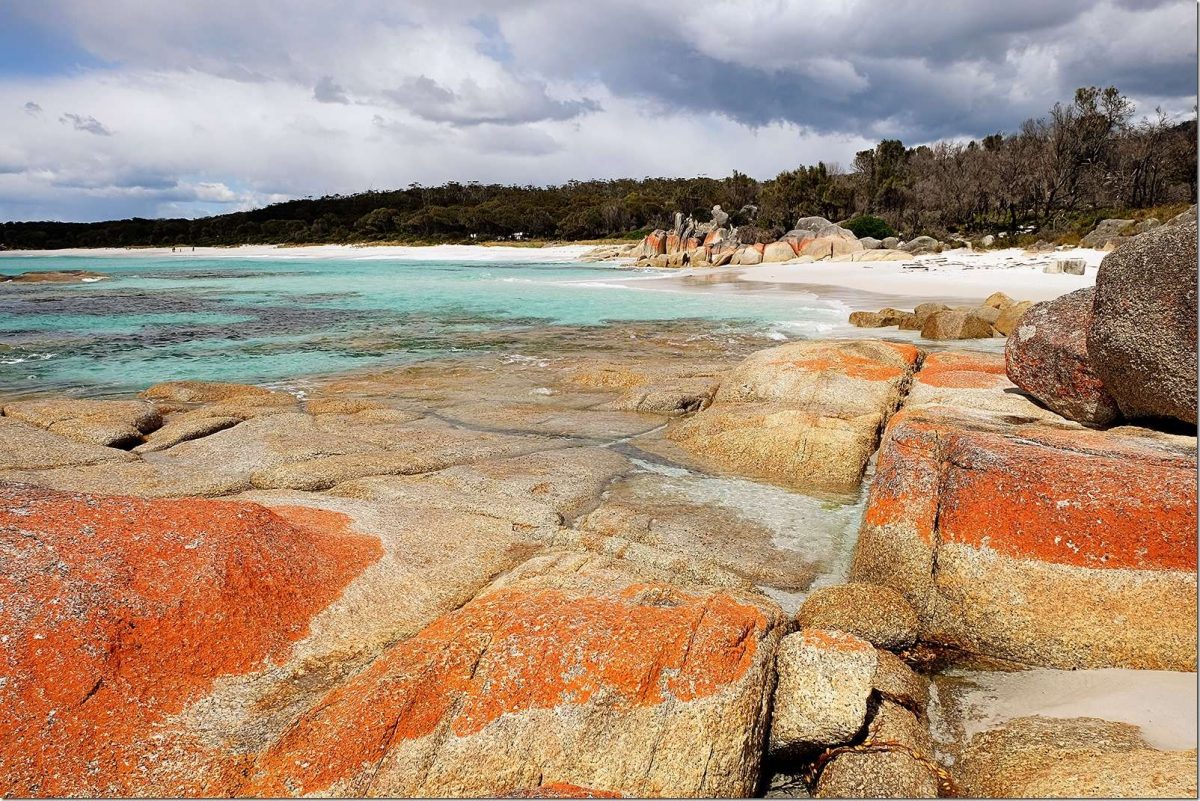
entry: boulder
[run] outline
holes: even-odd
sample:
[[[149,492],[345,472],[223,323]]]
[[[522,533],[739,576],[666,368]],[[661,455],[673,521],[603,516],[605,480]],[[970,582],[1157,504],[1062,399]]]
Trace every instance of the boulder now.
[[[881,243],[882,249],[894,250],[898,250],[901,243],[901,241],[898,237],[892,236],[884,238]]]
[[[1025,664],[1064,668],[1121,667],[1191,671],[1196,665],[1196,439],[1125,427],[1099,431],[981,408],[956,407],[950,397],[939,404],[904,409],[891,420],[883,441],[850,573],[851,581],[885,584],[901,592],[919,615],[921,640]]]
[[[718,204],[713,207],[711,211],[711,220],[713,228],[716,229],[723,228],[727,223],[729,219],[729,215]]]
[[[1003,292],[995,292],[987,297],[984,301],[982,305],[986,307],[1003,310],[1017,302]]]
[[[997,332],[1006,336],[1010,335],[1026,312],[1034,305],[1032,301],[1020,301],[1002,309],[993,326]]]
[[[866,641],[844,632],[806,629],[783,638],[776,657],[777,681],[768,750],[775,757],[792,757],[848,742],[855,738],[866,720],[877,660],[875,649]]]
[[[725,250],[712,255],[712,265],[715,267],[725,266],[731,264],[734,256],[735,252],[731,250]]]
[[[916,314],[911,312],[903,314],[898,322],[898,326],[899,330],[912,330],[919,331],[922,326]]]
[[[982,306],[978,307],[972,307],[967,313],[984,320],[993,326],[998,319],[1001,312],[1000,308],[996,308],[989,306]]]
[[[1059,259],[1055,264],[1052,272],[1073,275],[1084,275],[1086,271],[1086,263],[1085,259],[1073,258],[1071,259]]]
[[[1197,209],[1196,205],[1192,205],[1191,207],[1170,219],[1165,225],[1170,226],[1176,226],[1191,223],[1196,223],[1197,219]]]
[[[914,377],[904,404],[905,410],[925,406],[948,406],[957,408],[989,411],[1031,420],[1038,419],[1050,420],[1061,424],[1065,422],[1059,415],[1040,406],[1017,388],[1007,377],[1003,354],[974,352],[940,351],[927,355]]]
[[[797,255],[790,244],[783,241],[767,244],[761,257],[764,263],[774,263],[788,261]]]
[[[835,225],[830,221],[820,216],[800,217],[793,227],[793,233],[807,231],[816,232],[820,230]]]
[[[1138,726],[1092,718],[1055,719],[1035,716],[1016,719],[972,737],[954,771],[962,796],[987,798],[1056,797],[1144,798],[1153,797],[1176,798],[1196,797],[1196,751],[1161,751],[1150,747],[1142,738]]]
[[[0,657],[7,668],[0,714],[0,752],[6,791],[17,795],[80,796],[204,796],[237,794],[237,777],[247,758],[218,735],[193,725],[185,711],[212,692],[215,686],[285,659],[318,615],[352,579],[381,556],[378,539],[348,532],[344,517],[307,511],[273,512],[257,504],[189,499],[162,501],[80,495],[4,484],[0,489],[0,547],[10,556],[0,588]]]
[[[927,236],[918,236],[913,239],[900,245],[899,249],[907,252],[913,255],[918,255],[930,253],[937,253],[940,249],[940,243],[934,238]]]
[[[852,325],[862,328],[874,328],[885,327],[891,324],[885,320],[883,316],[877,312],[861,311],[856,311],[849,315],[848,322]]]
[[[940,770],[935,760],[933,741],[924,723],[908,709],[889,700],[880,700],[868,725],[865,739],[856,749],[836,754],[824,767],[819,776],[815,795],[819,798],[938,798]]]
[[[1082,247],[1097,248],[1102,248],[1110,242],[1121,242],[1127,237],[1136,224],[1136,220],[1128,219],[1106,219],[1099,222],[1094,230],[1081,238]]]
[[[732,261],[733,264],[744,266],[752,266],[761,263],[762,259],[762,254],[759,250],[752,246],[744,246],[737,251]]]
[[[1007,375],[1016,385],[1052,410],[1065,417],[1085,424],[1103,426],[1112,423],[1120,415],[1117,406],[1092,368],[1087,349],[1087,332],[1091,324],[1095,289],[1087,288],[1035,305],[1024,314],[1020,323],[1008,338],[1005,349]]]
[[[931,682],[926,676],[917,674],[898,656],[889,650],[877,650],[878,665],[872,683],[874,689],[881,697],[910,710],[920,717],[925,716],[930,701],[931,691]]]
[[[981,245],[984,247],[992,247],[995,242],[995,237],[989,234],[984,236],[981,240]]]
[[[1104,258],[1097,276],[1092,323],[1087,333],[1087,349],[1093,369],[1127,418],[1164,417],[1195,425],[1197,397],[1197,229],[1194,223],[1164,227],[1141,235]]]
[[[367,668],[329,692],[256,759],[239,794],[259,796],[304,795],[428,797],[493,796],[514,788],[563,783],[635,796],[747,796],[756,788],[769,706],[772,666],[784,622],[776,606],[752,596],[701,588],[687,590],[638,577],[625,562],[580,554],[556,553],[532,559],[456,610],[439,617],[415,635],[388,647]]]
[[[931,316],[935,313],[941,311],[949,310],[950,307],[941,303],[928,302],[917,305],[914,310],[914,314],[921,325]]]
[[[858,240],[865,250],[875,250],[880,249],[883,245],[882,241],[876,238],[867,236],[868,237],[862,237]]]
[[[669,423],[666,437],[711,467],[751,477],[765,478],[794,486],[843,491],[856,487],[876,444],[879,428],[897,405],[919,355],[913,346],[875,341],[824,341],[793,343],[755,353],[732,370],[721,385],[712,405],[696,415]]]
[[[152,404],[140,401],[105,401],[67,398],[53,398],[44,400],[22,401],[3,406],[3,416],[29,423],[75,440],[109,447],[128,448],[141,442],[145,434],[155,430],[162,425],[162,415]]]
[[[923,323],[921,329],[921,338],[939,340],[991,338],[994,332],[991,322],[976,313],[958,310],[947,310],[933,313]]]
[[[1162,225],[1162,222],[1156,218],[1151,217],[1138,222],[1134,229],[1134,234],[1141,234],[1154,229]]]
[[[918,619],[910,604],[898,591],[886,586],[858,583],[849,583],[822,588],[815,591],[806,599],[796,614],[796,622],[801,628],[832,629],[854,634],[880,648],[896,650],[909,647],[915,642],[918,630]]]

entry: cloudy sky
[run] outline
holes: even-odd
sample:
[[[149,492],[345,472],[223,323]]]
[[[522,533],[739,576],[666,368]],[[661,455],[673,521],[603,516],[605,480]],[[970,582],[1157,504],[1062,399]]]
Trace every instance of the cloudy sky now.
[[[854,152],[888,136],[913,144],[1012,129],[1084,84],[1116,84],[1147,112],[1158,106],[1183,119],[1196,104],[1196,7],[1193,0],[840,0],[605,0],[290,0],[0,0],[0,219],[94,220],[132,216],[196,216],[251,207],[287,198],[463,180],[546,184],[577,178],[658,175],[728,175],[734,168],[761,178],[817,159],[848,165]]]

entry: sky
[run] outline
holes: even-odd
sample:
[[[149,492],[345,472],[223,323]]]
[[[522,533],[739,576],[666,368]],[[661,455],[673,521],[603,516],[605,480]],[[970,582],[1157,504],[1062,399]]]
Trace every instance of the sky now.
[[[848,167],[855,153],[886,137],[913,144],[1011,131],[1084,85],[1117,85],[1146,114],[1159,107],[1179,120],[1193,116],[1197,100],[1195,0],[655,0],[290,0],[0,0],[0,220],[88,220],[217,214],[299,197],[461,181],[545,184],[591,178],[749,174],[760,179],[819,160]]]

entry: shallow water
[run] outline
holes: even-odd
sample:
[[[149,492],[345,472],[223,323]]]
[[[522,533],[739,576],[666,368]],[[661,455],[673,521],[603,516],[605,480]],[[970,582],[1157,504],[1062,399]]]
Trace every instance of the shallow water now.
[[[62,390],[97,395],[135,391],[160,380],[193,379],[269,382],[474,351],[500,350],[513,337],[549,326],[594,327],[634,321],[694,320],[696,330],[754,330],[776,340],[825,334],[845,323],[846,305],[804,292],[772,292],[735,284],[691,287],[663,272],[633,272],[606,265],[402,260],[378,258],[349,259],[119,256],[0,256],[0,275],[35,270],[83,269],[111,275],[113,280],[73,284],[0,284],[0,342],[12,349],[0,350],[0,395]]]

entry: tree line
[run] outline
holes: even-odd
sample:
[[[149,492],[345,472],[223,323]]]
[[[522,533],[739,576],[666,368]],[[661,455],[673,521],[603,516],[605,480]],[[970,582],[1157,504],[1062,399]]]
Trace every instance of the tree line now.
[[[670,227],[676,210],[707,222],[711,208],[718,204],[731,214],[731,224],[752,227],[756,237],[767,241],[784,233],[798,217],[815,215],[838,221],[867,214],[882,219],[899,232],[939,236],[1036,230],[1051,237],[1130,210],[1194,202],[1197,188],[1197,119],[1173,123],[1161,111],[1135,122],[1133,104],[1115,88],[1082,87],[1069,103],[1057,103],[1044,117],[1027,120],[1016,131],[965,142],[944,141],[910,148],[895,139],[857,153],[848,171],[832,163],[803,166],[762,182],[736,171],[726,178],[654,178],[577,181],[546,187],[452,182],[431,188],[415,184],[403,189],[287,201],[260,209],[196,219],[134,219],[93,223],[11,222],[0,224],[0,247],[31,248],[385,242],[465,242],[513,238],[571,240],[638,238],[653,229]]]

